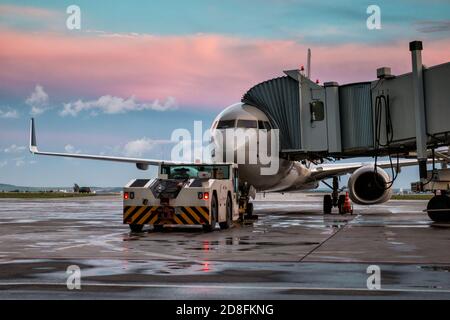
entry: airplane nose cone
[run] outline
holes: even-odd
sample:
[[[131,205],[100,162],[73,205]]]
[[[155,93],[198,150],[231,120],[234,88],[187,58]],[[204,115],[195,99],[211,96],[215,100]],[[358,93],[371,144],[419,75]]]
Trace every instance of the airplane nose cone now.
[[[214,130],[212,136],[212,140],[215,150],[212,155],[215,161],[230,162],[238,162],[241,164],[245,164],[248,160],[250,152],[256,157],[258,139],[257,130],[251,130],[227,129],[225,130]]]

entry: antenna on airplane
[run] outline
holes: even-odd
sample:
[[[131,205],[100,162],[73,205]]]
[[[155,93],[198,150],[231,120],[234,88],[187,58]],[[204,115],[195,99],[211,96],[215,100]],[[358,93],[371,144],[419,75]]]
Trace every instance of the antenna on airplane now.
[[[307,59],[307,78],[309,79],[311,75],[311,50],[312,49],[308,48]]]

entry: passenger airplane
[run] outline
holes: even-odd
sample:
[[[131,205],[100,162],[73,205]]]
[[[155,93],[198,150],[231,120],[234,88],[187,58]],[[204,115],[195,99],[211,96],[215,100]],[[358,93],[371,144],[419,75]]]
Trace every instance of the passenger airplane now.
[[[348,189],[351,200],[358,204],[370,205],[383,203],[389,200],[392,194],[392,190],[389,175],[382,169],[391,167],[391,163],[387,161],[377,161],[377,170],[374,172],[374,163],[325,163],[318,165],[280,159],[278,172],[270,176],[260,176],[261,165],[257,164],[239,164],[239,179],[242,184],[247,183],[251,190],[266,192],[292,192],[317,188],[320,181],[333,178],[332,195],[324,195],[324,213],[330,213],[333,206],[339,206],[339,202],[343,201],[339,193],[338,177],[347,174],[351,174],[348,183]],[[225,130],[235,130],[239,128],[251,128],[257,130],[272,130],[268,117],[256,107],[242,103],[237,103],[226,108],[217,116],[212,125],[212,134]],[[32,154],[110,161],[130,163],[134,163],[138,169],[145,170],[151,165],[159,165],[165,163],[173,163],[175,162],[153,159],[149,159],[81,154],[49,152],[38,151],[36,141],[34,119],[31,119],[29,149]],[[399,161],[399,166],[410,166],[418,164],[416,159],[403,159]],[[233,148],[235,152],[239,152],[238,148],[245,148],[246,145],[236,146],[225,141],[223,155],[228,148]],[[221,158],[212,160],[221,163]]]

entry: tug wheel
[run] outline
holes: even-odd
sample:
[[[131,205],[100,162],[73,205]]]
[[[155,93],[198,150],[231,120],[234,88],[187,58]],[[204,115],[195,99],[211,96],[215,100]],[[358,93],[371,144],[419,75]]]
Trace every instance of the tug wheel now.
[[[246,213],[249,217],[253,216],[253,204],[254,203],[251,202],[247,203],[247,206]]]
[[[214,230],[217,221],[218,211],[218,204],[216,195],[213,195],[211,202],[211,222],[212,223],[203,225],[203,229],[207,232],[210,232]]]
[[[232,212],[233,214],[232,207],[232,202],[230,196],[227,197],[226,208],[226,221],[224,222],[219,222],[219,225],[221,229],[228,229],[232,224]]]
[[[141,232],[143,228],[143,225],[133,224],[129,224],[130,230],[133,232]]]

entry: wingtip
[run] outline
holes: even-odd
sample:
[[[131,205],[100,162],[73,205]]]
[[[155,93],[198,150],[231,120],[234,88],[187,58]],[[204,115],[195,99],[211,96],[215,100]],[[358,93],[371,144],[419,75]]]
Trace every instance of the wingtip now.
[[[30,140],[29,149],[31,153],[34,153],[38,151],[36,141],[35,129],[34,118],[31,118],[30,125]]]

